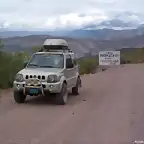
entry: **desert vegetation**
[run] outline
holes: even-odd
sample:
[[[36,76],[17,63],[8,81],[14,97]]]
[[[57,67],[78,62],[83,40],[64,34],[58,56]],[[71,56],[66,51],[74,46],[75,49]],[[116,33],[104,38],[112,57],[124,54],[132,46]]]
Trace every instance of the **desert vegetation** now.
[[[12,87],[13,79],[14,81],[15,75],[16,73],[23,68],[24,61],[29,59],[30,57],[29,53],[25,52],[13,53],[9,53],[3,52],[2,47],[3,49],[3,44],[1,40],[0,47],[0,88],[3,89]],[[121,52],[121,57],[122,61],[125,61],[131,63],[143,63],[144,61],[144,49],[140,48],[136,48],[138,49],[130,49],[126,51],[126,49],[122,49]],[[81,74],[95,73],[95,71],[98,65],[98,56],[94,56],[92,57],[87,57],[78,59],[77,62],[79,63],[80,67],[80,74],[83,75]],[[31,49],[34,51],[32,52],[37,51],[38,47],[36,47]]]
[[[30,56],[27,52],[11,53],[7,53],[2,51],[2,47],[1,45],[0,56],[0,66],[1,64],[0,71],[0,88],[3,89],[12,87],[12,84],[14,79],[17,72],[22,69],[24,65],[24,61],[29,59],[30,57]],[[94,72],[98,64],[98,59],[97,57],[94,57],[90,58],[82,58],[77,60],[77,61],[80,65],[80,73],[82,74],[86,74]],[[39,48],[35,47],[37,48],[32,48],[33,52],[37,50]]]

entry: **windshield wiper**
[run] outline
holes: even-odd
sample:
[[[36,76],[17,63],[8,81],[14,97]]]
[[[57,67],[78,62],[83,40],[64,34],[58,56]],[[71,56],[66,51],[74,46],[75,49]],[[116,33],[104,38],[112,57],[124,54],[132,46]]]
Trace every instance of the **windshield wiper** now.
[[[37,67],[39,65],[35,64],[30,64],[32,63],[28,64],[28,66],[32,66]]]
[[[55,68],[52,66],[41,66],[39,67],[48,68]]]

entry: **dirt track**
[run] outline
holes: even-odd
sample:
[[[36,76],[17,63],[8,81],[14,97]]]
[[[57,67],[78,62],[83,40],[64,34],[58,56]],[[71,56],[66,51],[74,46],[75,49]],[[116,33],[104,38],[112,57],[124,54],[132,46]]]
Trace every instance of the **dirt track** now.
[[[132,140],[144,140],[144,75],[144,65],[128,65],[122,68],[111,69],[107,71],[98,73],[94,75],[88,76],[83,76],[83,88],[80,95],[76,97],[74,96],[70,96],[68,104],[65,106],[57,106],[43,97],[28,100],[25,104],[21,104],[21,105],[14,103],[11,91],[3,93],[0,103],[0,144],[132,144]]]

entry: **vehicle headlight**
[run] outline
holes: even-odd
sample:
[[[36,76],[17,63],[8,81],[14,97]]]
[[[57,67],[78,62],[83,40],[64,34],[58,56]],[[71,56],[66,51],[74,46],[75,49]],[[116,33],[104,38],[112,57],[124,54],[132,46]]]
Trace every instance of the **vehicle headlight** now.
[[[49,75],[47,81],[49,83],[55,83],[59,81],[59,77],[56,75]]]
[[[15,77],[15,81],[20,82],[24,81],[23,75],[21,74],[17,74]]]

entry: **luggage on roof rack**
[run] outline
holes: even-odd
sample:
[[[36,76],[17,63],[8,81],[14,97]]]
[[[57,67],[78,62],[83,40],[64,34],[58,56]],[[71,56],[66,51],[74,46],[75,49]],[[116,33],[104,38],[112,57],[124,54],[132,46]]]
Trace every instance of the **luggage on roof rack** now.
[[[45,40],[43,45],[46,45],[44,46],[49,45],[59,45],[63,46],[68,47],[68,42],[67,44],[66,40],[62,39],[47,39]]]
[[[43,47],[38,51],[40,52],[44,52],[42,51],[49,52],[62,52],[60,51],[65,52],[72,52],[72,50],[68,48],[68,43],[63,39],[46,39],[44,42]]]

